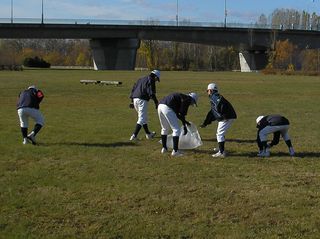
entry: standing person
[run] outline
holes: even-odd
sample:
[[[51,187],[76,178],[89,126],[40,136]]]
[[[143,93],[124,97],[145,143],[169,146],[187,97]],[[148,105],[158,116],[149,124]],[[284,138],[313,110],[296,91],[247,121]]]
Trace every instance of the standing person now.
[[[158,101],[156,95],[156,81],[160,82],[160,70],[153,70],[149,75],[139,79],[134,85],[130,94],[131,102],[129,106],[130,108],[134,108],[138,114],[138,118],[136,126],[134,131],[131,137],[130,136],[130,141],[137,140],[137,137],[140,130],[143,126],[147,139],[151,139],[155,136],[156,132],[150,132],[148,126],[148,120],[147,116],[148,106],[148,102],[151,98],[155,104],[156,110],[158,106]]]
[[[184,127],[184,135],[188,134],[187,133],[187,129],[186,125],[191,125],[185,118],[187,114],[188,109],[190,105],[197,105],[198,95],[195,93],[184,94],[180,93],[173,93],[161,99],[158,109],[158,113],[161,126],[161,132],[162,148],[161,153],[163,154],[168,151],[167,146],[167,136],[171,127],[172,131],[173,141],[173,150],[171,155],[175,157],[183,156],[183,153],[178,150],[179,139],[180,133],[180,127],[178,119],[180,119]]]
[[[259,148],[259,152],[257,156],[262,157],[269,157],[270,153],[269,149],[275,145],[279,144],[280,133],[283,139],[284,139],[289,151],[290,156],[294,156],[295,153],[288,132],[290,123],[288,119],[281,115],[274,114],[276,115],[259,116],[256,120],[258,130],[257,133],[257,143]],[[273,139],[270,144],[267,144],[267,135],[273,133]]]
[[[43,92],[39,90],[33,85],[28,87],[29,88],[19,93],[19,97],[17,103],[17,110],[20,122],[20,124],[23,140],[23,144],[27,144],[29,139],[34,146],[36,143],[35,137],[43,126],[44,124],[44,118],[39,109],[40,103],[44,97]],[[33,130],[28,135],[28,126],[29,116],[35,121],[35,125]]]
[[[218,125],[216,135],[219,148],[218,152],[212,155],[212,157],[226,157],[225,146],[225,135],[232,124],[237,117],[236,113],[233,107],[230,102],[226,100],[223,96],[219,94],[217,85],[214,83],[210,83],[207,88],[207,92],[211,104],[211,108],[206,117],[203,123],[200,127],[203,128],[210,124],[213,121],[218,120]]]

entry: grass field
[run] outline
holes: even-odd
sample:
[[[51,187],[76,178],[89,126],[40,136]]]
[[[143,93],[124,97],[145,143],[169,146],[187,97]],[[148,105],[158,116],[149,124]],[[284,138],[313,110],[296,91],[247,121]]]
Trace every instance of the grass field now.
[[[226,149],[230,156],[224,159],[215,159],[211,157],[213,147],[216,147],[215,137],[216,123],[200,130],[204,145],[195,150],[186,151],[186,156],[178,158],[160,155],[160,126],[152,101],[149,110],[150,128],[159,134],[154,141],[147,141],[141,131],[138,143],[132,143],[128,140],[136,123],[136,113],[128,107],[129,101],[128,96],[135,80],[148,72],[97,72],[86,70],[26,70],[22,72],[0,72],[0,238],[305,238],[320,238],[320,183],[319,118],[320,79],[316,77],[290,76],[268,76],[252,73],[162,72],[161,82],[157,85],[158,99],[174,91],[185,92],[194,91],[200,94],[198,106],[190,108],[187,119],[200,126],[210,106],[205,92],[207,84],[213,81],[217,83],[222,93],[235,107],[238,117],[227,135]],[[18,93],[30,84],[36,84],[46,95],[41,107],[46,120],[46,125],[38,136],[39,146],[23,145],[15,105]],[[255,119],[257,115],[279,113],[288,117],[291,123],[290,135],[297,154],[296,158],[290,158],[283,140],[272,150],[270,159],[257,158]],[[83,85],[78,82],[85,79],[96,80],[116,80],[124,82],[122,86]]]

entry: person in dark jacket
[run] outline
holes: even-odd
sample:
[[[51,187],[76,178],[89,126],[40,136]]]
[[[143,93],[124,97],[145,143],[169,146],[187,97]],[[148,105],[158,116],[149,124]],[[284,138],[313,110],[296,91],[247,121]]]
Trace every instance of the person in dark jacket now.
[[[130,94],[131,102],[129,106],[130,108],[134,108],[138,114],[138,118],[135,129],[133,133],[130,138],[130,141],[137,140],[138,134],[142,127],[144,128],[146,135],[146,139],[151,139],[155,136],[156,132],[150,132],[148,126],[148,116],[147,118],[148,103],[151,98],[155,104],[156,110],[158,106],[158,101],[156,95],[156,81],[160,82],[160,71],[154,70],[147,76],[139,79],[134,85]]]
[[[23,140],[23,144],[27,144],[30,140],[35,146],[36,142],[35,137],[43,126],[44,124],[44,118],[39,109],[40,107],[40,103],[44,97],[43,92],[39,90],[33,85],[28,87],[29,88],[21,92],[20,92],[17,103],[17,110],[20,122],[20,124]],[[28,134],[28,126],[29,116],[35,121],[35,125],[33,130]]]
[[[183,94],[181,93],[172,93],[161,100],[158,107],[158,114],[161,126],[161,137],[162,145],[161,154],[168,152],[167,145],[167,136],[170,129],[172,129],[173,143],[173,150],[171,154],[174,157],[184,156],[182,152],[178,150],[180,131],[180,126],[178,120],[179,119],[182,123],[184,127],[184,135],[188,134],[187,133],[187,129],[186,125],[191,125],[185,118],[187,114],[189,106],[197,104],[198,96],[196,93]]]
[[[211,104],[211,108],[206,117],[203,123],[200,127],[203,128],[210,124],[213,121],[217,120],[218,124],[216,136],[219,147],[219,151],[211,156],[214,157],[226,157],[225,146],[225,135],[232,124],[237,117],[236,113],[233,107],[230,102],[226,100],[223,96],[219,94],[217,85],[214,83],[210,83],[207,88],[207,92]]]
[[[257,117],[256,122],[258,130],[257,133],[257,142],[259,149],[258,157],[270,157],[270,148],[278,144],[281,135],[285,142],[288,147],[289,152],[290,156],[294,156],[295,153],[288,132],[290,123],[288,119],[281,115],[276,114],[272,115],[262,116]],[[270,144],[267,144],[267,138],[268,134],[273,134],[273,139]]]

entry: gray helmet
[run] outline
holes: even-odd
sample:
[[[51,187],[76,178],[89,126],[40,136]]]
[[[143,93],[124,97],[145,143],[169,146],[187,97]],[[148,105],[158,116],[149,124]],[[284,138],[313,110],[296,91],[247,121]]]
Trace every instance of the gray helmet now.
[[[195,105],[197,106],[198,96],[196,93],[192,92],[187,94],[193,99]]]
[[[151,74],[155,75],[158,79],[159,83],[160,81],[160,71],[158,70],[155,70],[151,71],[150,75]]]
[[[211,90],[216,91],[218,92],[218,88],[216,84],[214,83],[210,83],[207,88],[207,90]]]

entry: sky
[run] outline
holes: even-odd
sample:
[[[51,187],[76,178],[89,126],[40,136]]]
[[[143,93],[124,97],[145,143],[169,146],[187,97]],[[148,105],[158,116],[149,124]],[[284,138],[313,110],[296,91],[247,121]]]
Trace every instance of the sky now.
[[[224,22],[224,17],[225,1],[227,6],[227,21],[234,23],[255,23],[261,14],[268,16],[276,9],[294,9],[300,11],[316,12],[320,16],[320,0],[92,0],[0,0],[0,18],[11,18],[11,1],[13,4],[13,18],[41,18],[41,6],[43,1],[44,13],[44,19],[90,19],[95,20],[99,19],[108,20],[146,20],[175,21],[178,8],[178,14],[179,20],[186,20],[194,22]]]

